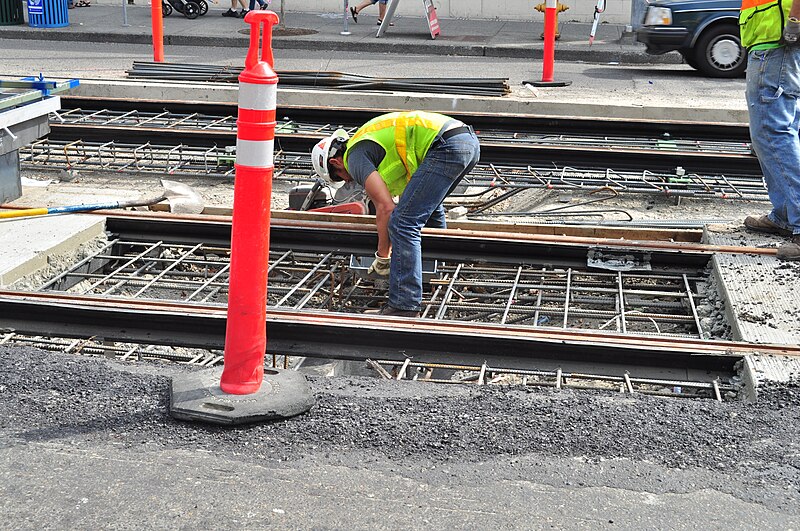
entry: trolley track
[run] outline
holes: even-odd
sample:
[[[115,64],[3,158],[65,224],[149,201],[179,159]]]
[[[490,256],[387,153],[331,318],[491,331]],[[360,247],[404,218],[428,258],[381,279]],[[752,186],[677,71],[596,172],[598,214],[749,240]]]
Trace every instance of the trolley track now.
[[[752,344],[706,339],[695,312],[696,286],[713,251],[748,252],[748,248],[718,249],[704,245],[661,242],[634,243],[609,240],[437,230],[424,231],[425,256],[446,262],[425,292],[426,315],[422,319],[404,320],[362,314],[363,308],[384,299],[380,291],[356,279],[348,280],[347,266],[337,262],[336,255],[370,254],[375,244],[374,228],[283,219],[272,226],[268,321],[269,355],[372,361],[393,369],[415,367],[433,381],[432,370],[450,367],[481,367],[491,375],[512,374],[549,386],[591,380],[656,392],[650,386],[693,388],[709,397],[736,390],[728,382],[743,356],[753,353],[800,356],[800,347]],[[131,343],[135,346],[115,347],[121,357],[161,357],[187,362],[187,356],[134,345],[162,345],[218,351],[224,347],[230,236],[230,219],[143,213],[108,216],[109,244],[33,292],[0,291],[0,325],[10,342],[15,335],[32,342],[39,336],[77,338],[68,348],[99,351],[103,342]],[[620,273],[585,269],[589,250],[615,247],[630,253],[649,252],[651,271]],[[219,351],[193,360],[210,366],[221,362]],[[86,338],[103,338],[89,346]]]
[[[483,160],[493,163],[521,163],[537,166],[572,166],[595,169],[671,171],[679,166],[690,172],[760,175],[760,169],[741,128],[719,124],[661,123],[640,123],[617,120],[541,118],[531,118],[470,114],[456,116],[473,125],[481,139]],[[51,121],[51,139],[58,141],[115,142],[125,144],[142,143],[143,138],[153,144],[174,144],[178,142],[192,147],[235,146],[235,107],[215,106],[194,106],[191,112],[178,112],[183,107],[168,105],[159,110],[141,110],[106,100],[88,101],[66,99],[59,119]],[[276,130],[276,147],[289,152],[308,152],[319,139],[340,127],[353,131],[376,113],[350,109],[287,109],[278,109],[279,119]]]

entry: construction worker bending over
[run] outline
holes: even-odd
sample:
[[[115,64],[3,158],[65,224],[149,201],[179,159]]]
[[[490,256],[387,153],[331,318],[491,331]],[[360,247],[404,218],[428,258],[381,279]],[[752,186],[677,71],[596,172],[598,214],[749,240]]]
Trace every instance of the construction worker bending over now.
[[[420,316],[422,295],[421,227],[446,228],[445,212],[442,203],[480,159],[480,144],[472,128],[445,115],[421,111],[389,113],[375,118],[360,127],[350,139],[342,128],[317,144],[312,151],[312,164],[318,175],[330,183],[354,181],[363,187],[376,207],[376,222],[378,237],[377,252],[368,272],[389,278],[389,301],[377,314],[416,317]],[[396,205],[393,197],[400,197]]]

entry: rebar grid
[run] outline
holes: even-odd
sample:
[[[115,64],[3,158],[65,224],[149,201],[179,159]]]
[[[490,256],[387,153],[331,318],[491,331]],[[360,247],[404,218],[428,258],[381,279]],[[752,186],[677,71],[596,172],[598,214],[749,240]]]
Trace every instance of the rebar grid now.
[[[705,336],[695,309],[698,296],[696,287],[704,278],[682,274],[602,272],[572,269],[555,269],[527,267],[481,266],[468,264],[444,265],[439,268],[439,278],[431,281],[432,296],[424,305],[423,317],[496,323],[507,325],[544,326],[568,329],[614,329],[618,332],[699,337]]]
[[[708,398],[720,401],[724,399],[735,399],[738,395],[738,389],[733,385],[721,383],[718,377],[710,381],[675,380],[669,379],[633,377],[627,372],[619,376],[570,372],[566,372],[559,369],[552,371],[507,368],[490,366],[485,363],[480,366],[413,362],[410,358],[404,361],[380,360],[367,360],[367,364],[384,379],[402,380],[407,379],[424,382],[458,384],[485,385],[489,384],[552,387],[558,389],[612,390],[622,393],[637,393],[660,396],[690,398]],[[434,377],[434,371],[444,372],[446,376]],[[391,372],[387,371],[384,366],[390,367]]]
[[[499,189],[509,193],[517,189],[539,188],[575,190],[594,190],[605,188],[621,193],[652,194],[667,196],[754,200],[768,200],[763,178],[750,175],[718,175],[682,174],[666,172],[601,170],[509,164],[480,163],[463,180],[464,185],[483,189],[469,196],[463,194],[450,196],[455,198],[476,197]],[[20,149],[20,164],[25,169],[43,169],[165,174],[177,176],[232,178],[234,173],[235,153],[219,147],[202,148],[183,145],[161,146],[148,143],[136,145],[111,142],[57,141],[44,139]],[[316,180],[308,153],[278,150],[275,154],[275,178],[310,182]]]
[[[645,272],[610,272],[522,265],[514,267],[498,264],[440,263],[438,271],[424,288],[422,318],[430,319],[569,329],[614,330],[618,333],[706,338],[695,307],[703,300],[697,288],[706,278],[692,274]],[[135,242],[111,239],[102,248],[44,284],[40,289],[110,297],[141,298],[226,305],[230,259],[230,249],[202,245],[180,245],[161,242]],[[344,253],[318,253],[289,251],[270,252],[268,306],[276,308],[320,310],[355,313],[380,307],[386,300],[386,283],[361,276],[361,271],[350,269],[351,255]]]
[[[209,367],[217,366],[223,364],[223,356],[221,352],[198,349],[180,349],[159,345],[143,345],[128,343],[105,342],[94,338],[69,339],[56,337],[30,336],[13,333],[8,333],[0,337],[0,345],[9,344],[24,345],[54,352],[114,358],[124,361],[139,361],[147,359],[159,359],[194,365]]]
[[[87,142],[81,140],[71,141],[55,141],[45,138],[20,149],[20,165],[25,169],[73,170],[139,174],[165,174],[173,176],[221,178],[230,179],[234,177],[235,152],[230,149],[215,147],[194,147],[181,144],[173,146],[161,146],[148,143],[138,144]],[[274,153],[275,165],[274,178],[285,178],[297,181],[314,181],[313,170],[308,153],[292,153],[279,150]]]
[[[516,132],[485,128],[476,132],[481,140],[501,143],[552,146],[597,147],[626,149],[736,154],[748,155],[752,152],[749,142],[675,139],[669,136],[650,138],[590,134],[559,134],[532,132]],[[51,122],[75,125],[84,125],[181,130],[236,131],[236,116],[207,115],[200,113],[174,113],[169,111],[155,112],[133,110],[129,111],[117,111],[106,109],[97,110],[74,108],[51,117]],[[315,122],[301,122],[286,118],[277,121],[276,134],[314,134],[328,136],[342,126],[338,124]],[[350,127],[348,132],[352,134],[357,127]]]
[[[634,393],[683,398],[712,398],[719,401],[737,398],[738,388],[715,379],[711,382],[632,377],[627,373],[621,376],[566,372],[493,367],[486,364],[476,366],[414,362],[407,358],[404,362],[385,360],[375,361],[367,360],[366,365],[371,367],[382,377],[386,379],[419,381],[433,383],[485,385],[513,385],[590,390],[617,390],[621,393]],[[86,356],[112,358],[121,361],[164,360],[209,368],[223,365],[224,360],[223,352],[215,350],[172,348],[167,346],[109,342],[92,338],[71,339],[55,337],[31,336],[11,332],[0,336],[0,345],[22,345],[52,352]],[[272,354],[265,356],[265,365],[275,368],[297,368],[301,358]],[[438,377],[434,377],[434,371],[439,371]],[[389,367],[391,372],[387,371],[384,366]]]

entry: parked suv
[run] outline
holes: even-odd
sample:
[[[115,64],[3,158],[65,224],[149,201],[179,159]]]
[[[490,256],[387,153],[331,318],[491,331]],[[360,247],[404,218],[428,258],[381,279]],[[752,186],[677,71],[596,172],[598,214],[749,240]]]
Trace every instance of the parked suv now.
[[[680,52],[687,64],[709,76],[728,78],[742,76],[746,68],[747,55],[740,42],[738,20],[741,0],[655,0],[650,2],[645,16],[644,25],[637,30],[637,40],[647,46],[647,53],[657,55],[672,51]]]

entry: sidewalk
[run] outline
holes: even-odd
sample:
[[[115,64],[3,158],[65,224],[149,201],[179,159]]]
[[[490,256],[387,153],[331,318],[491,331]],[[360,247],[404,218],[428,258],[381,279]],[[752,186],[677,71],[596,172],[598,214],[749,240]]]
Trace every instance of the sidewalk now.
[[[350,36],[341,35],[343,22],[341,14],[313,14],[288,12],[285,16],[285,29],[275,27],[272,46],[276,49],[295,49],[377,53],[398,53],[406,55],[444,55],[519,58],[541,58],[543,21],[529,22],[490,20],[440,19],[441,35],[434,40],[430,38],[426,22],[422,17],[394,17],[395,26],[388,29],[383,37],[376,38],[376,16],[361,14],[358,25],[348,20]],[[149,6],[127,6],[128,27],[123,27],[123,10],[121,6],[94,5],[69,11],[70,26],[62,28],[32,28],[27,25],[0,26],[0,39],[10,39],[147,44],[152,42]],[[556,61],[581,61],[593,63],[681,63],[681,57],[676,52],[657,57],[646,54],[644,46],[635,42],[632,34],[624,32],[625,26],[618,24],[600,24],[594,45],[590,47],[587,41],[592,24],[563,21],[560,25],[561,37],[556,46]],[[190,21],[176,11],[164,19],[164,45],[173,45],[246,48],[249,43],[249,29],[242,19],[221,17],[221,13],[228,8],[225,1],[225,9],[213,3],[205,16]]]

